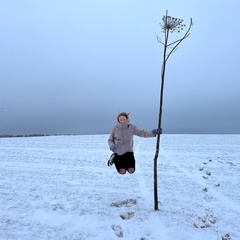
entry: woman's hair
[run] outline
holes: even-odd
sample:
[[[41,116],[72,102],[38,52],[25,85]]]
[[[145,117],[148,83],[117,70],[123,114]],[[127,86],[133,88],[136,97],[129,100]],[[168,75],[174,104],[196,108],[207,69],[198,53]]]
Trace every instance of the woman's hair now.
[[[120,112],[117,117],[117,121],[119,121],[119,117],[121,116],[125,116],[127,120],[129,118],[130,112],[126,113],[128,112]]]

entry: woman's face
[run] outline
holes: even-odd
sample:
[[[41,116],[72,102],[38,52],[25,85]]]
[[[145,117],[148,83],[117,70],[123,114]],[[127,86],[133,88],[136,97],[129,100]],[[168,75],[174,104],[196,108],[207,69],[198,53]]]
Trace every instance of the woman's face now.
[[[126,122],[127,118],[124,116],[120,116],[119,118],[119,122],[120,124],[124,124]]]

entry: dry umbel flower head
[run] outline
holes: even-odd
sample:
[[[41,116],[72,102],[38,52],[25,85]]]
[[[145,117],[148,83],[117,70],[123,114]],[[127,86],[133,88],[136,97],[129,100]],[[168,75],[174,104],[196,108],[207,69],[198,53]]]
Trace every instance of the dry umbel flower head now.
[[[163,32],[167,31],[174,32],[179,32],[184,29],[182,28],[185,27],[185,24],[183,24],[183,20],[181,19],[176,18],[169,16],[164,15],[162,19],[163,23],[162,24],[160,23],[161,26],[163,30]]]

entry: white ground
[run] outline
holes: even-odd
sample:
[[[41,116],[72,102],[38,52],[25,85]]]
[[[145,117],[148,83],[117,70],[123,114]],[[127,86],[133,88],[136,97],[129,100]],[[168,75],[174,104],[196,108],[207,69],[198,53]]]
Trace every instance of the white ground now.
[[[135,138],[136,171],[133,175],[127,174],[123,176],[117,173],[114,166],[109,167],[105,164],[111,153],[108,148],[107,143],[108,135],[76,136],[61,136],[22,138],[0,138],[0,240],[43,240],[47,239],[66,240],[112,240],[117,239],[144,240],[240,240],[240,234],[240,135],[162,135],[161,137],[161,149],[158,164],[158,181],[159,211],[153,211],[153,161],[155,149],[156,138],[147,139]]]

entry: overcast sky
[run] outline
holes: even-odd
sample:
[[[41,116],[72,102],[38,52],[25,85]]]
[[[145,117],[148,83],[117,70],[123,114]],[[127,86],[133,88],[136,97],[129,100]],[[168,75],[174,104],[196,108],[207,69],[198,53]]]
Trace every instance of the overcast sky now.
[[[163,50],[163,46],[157,41],[156,36],[164,37],[159,24],[167,9],[170,16],[180,18],[188,27],[191,17],[194,24],[188,38],[181,43],[177,51],[169,58],[166,71],[164,93],[162,126],[164,133],[240,133],[240,73],[239,14],[240,4],[239,0],[218,1],[200,0],[165,1],[157,0],[87,0],[9,0],[0,2],[0,134],[30,134],[34,133],[53,134],[98,134],[109,133],[116,121],[116,116],[119,111],[132,111],[131,122],[143,128],[152,129],[157,127],[159,106],[160,78]],[[184,32],[171,35],[171,40],[177,40]]]

